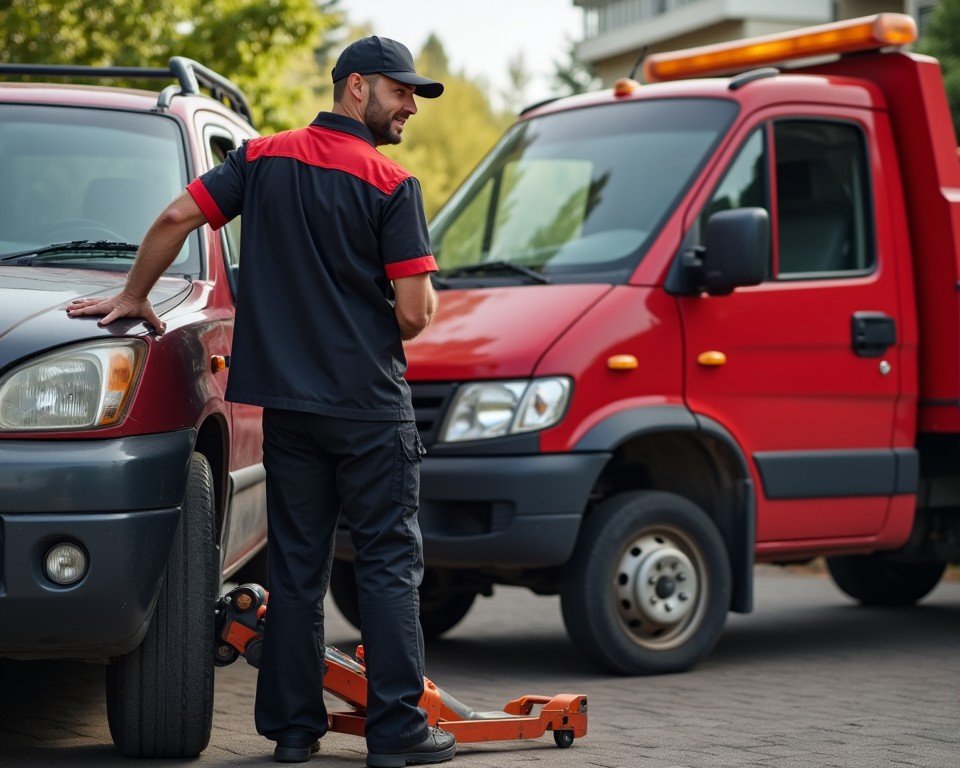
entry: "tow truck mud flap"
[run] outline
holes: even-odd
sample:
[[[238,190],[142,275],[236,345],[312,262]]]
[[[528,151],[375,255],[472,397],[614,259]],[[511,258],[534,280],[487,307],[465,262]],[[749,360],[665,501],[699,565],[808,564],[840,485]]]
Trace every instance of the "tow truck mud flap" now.
[[[427,712],[428,723],[454,735],[460,743],[535,739],[552,730],[557,747],[566,748],[587,734],[587,699],[586,695],[561,693],[554,696],[525,695],[508,702],[501,711],[478,713],[424,677],[424,690],[418,705]],[[243,655],[252,666],[259,667],[269,594],[262,586],[247,583],[234,589],[219,599],[215,607],[217,631],[215,661],[218,666],[228,665]],[[345,703],[350,709],[328,713],[330,730],[364,737],[367,686],[362,646],[358,646],[356,658],[351,658],[331,646],[324,649],[325,667],[324,690]]]

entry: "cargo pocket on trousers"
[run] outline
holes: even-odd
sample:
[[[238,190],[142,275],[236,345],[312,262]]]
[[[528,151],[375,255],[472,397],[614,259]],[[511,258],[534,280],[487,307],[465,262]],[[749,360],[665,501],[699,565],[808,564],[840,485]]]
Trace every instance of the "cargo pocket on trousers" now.
[[[411,422],[405,422],[398,425],[394,466],[393,499],[397,503],[410,507],[418,507],[419,499],[421,455],[423,451],[422,444],[415,424]]]

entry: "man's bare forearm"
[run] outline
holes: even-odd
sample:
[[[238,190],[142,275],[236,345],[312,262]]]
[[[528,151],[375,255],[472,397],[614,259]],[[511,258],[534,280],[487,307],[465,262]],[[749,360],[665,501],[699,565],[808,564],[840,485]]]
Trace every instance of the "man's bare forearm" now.
[[[192,198],[185,194],[170,204],[155,221],[143,239],[123,290],[129,296],[136,299],[145,299],[149,292],[160,277],[173,262],[191,232],[206,221],[204,217],[195,213],[183,198],[187,197],[192,204]]]

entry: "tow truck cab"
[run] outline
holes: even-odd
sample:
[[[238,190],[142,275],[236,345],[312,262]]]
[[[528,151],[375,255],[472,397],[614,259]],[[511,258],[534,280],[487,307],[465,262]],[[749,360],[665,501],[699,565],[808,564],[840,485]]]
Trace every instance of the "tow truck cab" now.
[[[791,562],[825,554],[839,588],[865,604],[910,604],[934,588],[948,561],[960,560],[960,165],[938,62],[893,48],[916,37],[912,18],[883,15],[770,37],[651,57],[644,66],[649,86],[623,81],[613,90],[554,101],[524,114],[431,223],[442,308],[434,325],[406,349],[418,423],[428,449],[422,468],[421,522],[428,573],[423,590],[423,625],[428,636],[450,629],[494,584],[514,584],[559,597],[571,638],[601,667],[630,674],[685,670],[705,656],[720,636],[727,612],[751,610],[753,562]],[[333,596],[350,616],[350,566],[340,562],[334,572]],[[756,67],[813,57],[822,60],[780,69]],[[341,538],[339,557],[349,559],[349,545]]]

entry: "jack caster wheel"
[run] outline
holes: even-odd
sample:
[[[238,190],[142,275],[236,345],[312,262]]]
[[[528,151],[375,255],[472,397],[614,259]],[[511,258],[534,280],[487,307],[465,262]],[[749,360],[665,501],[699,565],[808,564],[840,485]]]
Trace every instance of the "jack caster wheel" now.
[[[572,731],[568,730],[557,730],[553,732],[554,739],[557,746],[562,749],[572,746],[574,739],[574,735]]]

